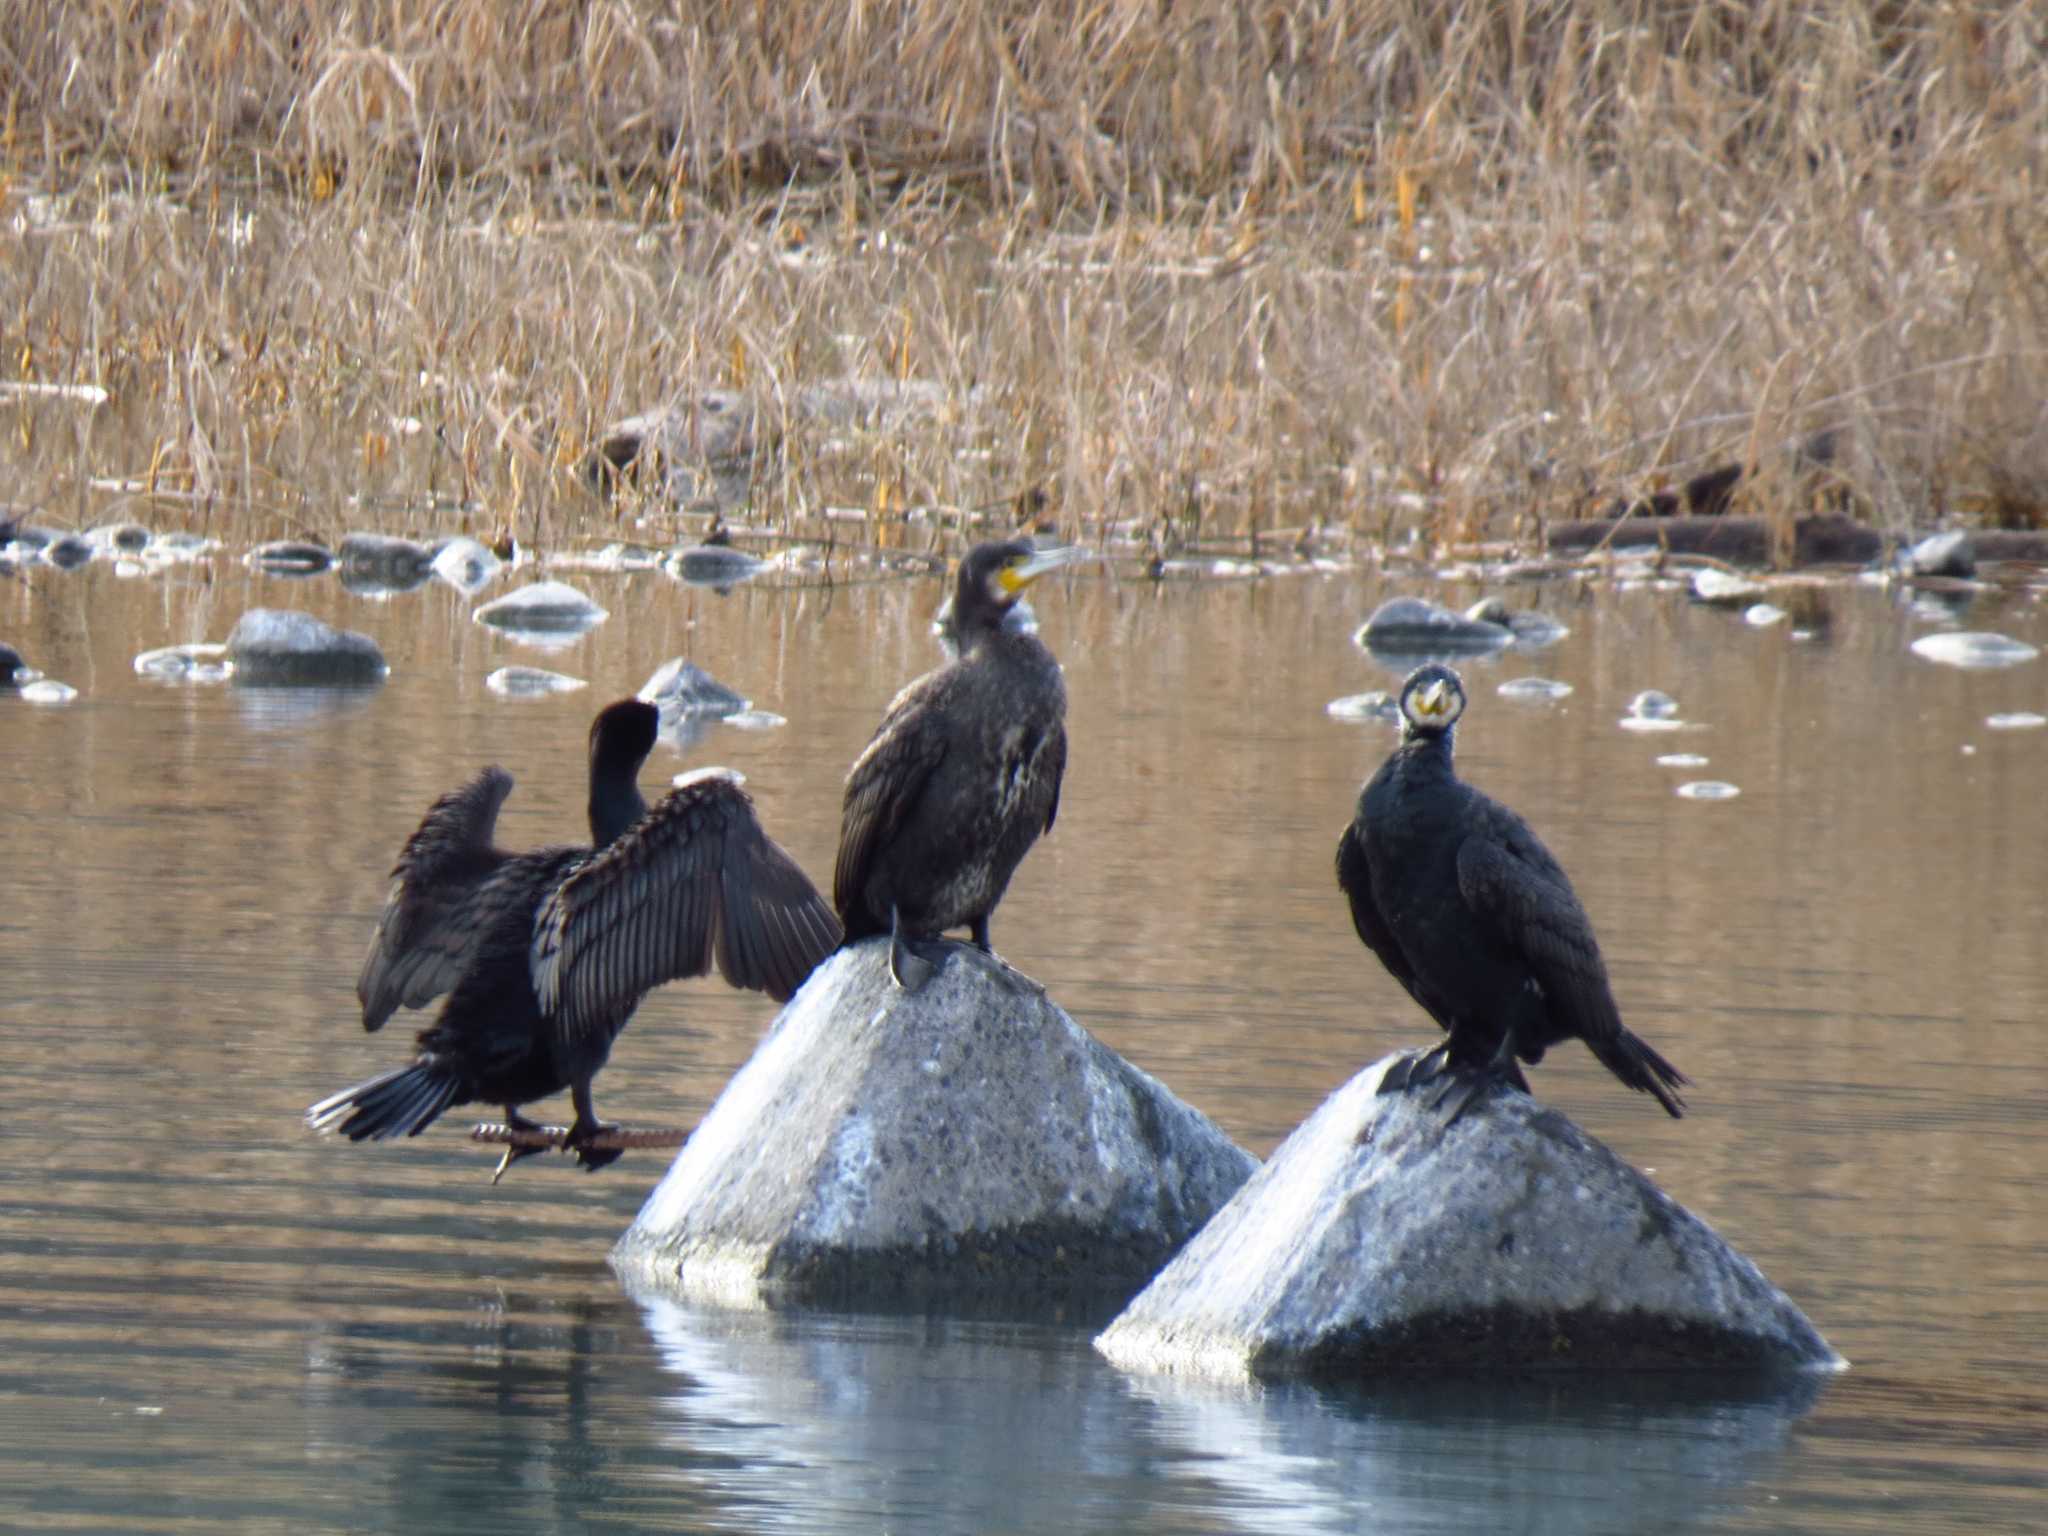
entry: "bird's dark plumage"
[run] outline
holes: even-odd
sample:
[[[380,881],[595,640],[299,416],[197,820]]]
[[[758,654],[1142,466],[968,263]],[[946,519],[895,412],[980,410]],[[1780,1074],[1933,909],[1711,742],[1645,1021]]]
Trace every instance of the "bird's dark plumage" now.
[[[948,622],[955,658],[903,688],[847,776],[833,899],[849,943],[874,934],[892,934],[892,968],[899,982],[916,985],[930,965],[912,952],[917,943],[964,924],[982,949],[990,949],[988,921],[1024,855],[1056,818],[1066,758],[1065,691],[1058,663],[1034,634],[1004,621],[1029,582],[1074,558],[1070,550],[1035,551],[1027,541],[976,545],[960,563]]]
[[[516,1107],[568,1087],[578,1116],[569,1141],[588,1168],[618,1156],[582,1145],[599,1131],[590,1084],[643,995],[664,982],[719,971],[730,983],[786,1000],[840,939],[839,925],[800,867],[764,833],[736,774],[714,769],[689,775],[650,811],[634,781],[656,738],[657,711],[633,699],[602,711],[591,729],[589,818],[594,847],[557,846],[510,854],[492,844],[496,819],[513,779],[495,766],[436,801],[399,855],[390,896],[357,984],[366,1029],[377,1030],[399,1006],[417,1008],[446,995],[440,1014],[418,1037],[418,1059],[323,1100],[307,1111],[308,1123],[358,1140],[417,1134],[449,1107],[470,1102],[503,1104],[513,1125],[526,1126]]]
[[[1673,1117],[1680,1116],[1683,1075],[1621,1022],[1591,924],[1563,870],[1521,816],[1455,777],[1451,736],[1466,699],[1456,671],[1433,663],[1410,674],[1400,693],[1401,741],[1359,795],[1355,818],[1338,839],[1336,869],[1360,937],[1401,985],[1447,1032],[1440,1063],[1477,1078],[1495,1074],[1527,1091],[1515,1058],[1535,1065],[1556,1042],[1577,1037],[1626,1085],[1654,1096]],[[1389,1077],[1397,1085],[1435,1075],[1426,1066],[1418,1077],[1411,1066]]]

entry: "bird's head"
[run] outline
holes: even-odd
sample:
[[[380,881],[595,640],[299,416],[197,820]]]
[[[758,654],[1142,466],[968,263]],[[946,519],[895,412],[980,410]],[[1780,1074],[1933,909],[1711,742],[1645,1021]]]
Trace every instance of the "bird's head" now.
[[[962,559],[958,588],[963,595],[970,589],[993,607],[1008,608],[1041,576],[1087,556],[1087,551],[1069,545],[1039,550],[1029,539],[978,544]]]
[[[1443,663],[1428,663],[1412,672],[1402,686],[1399,698],[1403,740],[1442,736],[1456,724],[1465,707],[1466,697],[1459,673]]]
[[[602,768],[634,774],[652,751],[658,736],[660,711],[652,704],[636,699],[624,699],[607,706],[595,718],[589,732],[590,759],[593,770]]]
[[[1005,615],[1041,575],[1091,556],[1091,552],[1077,546],[1061,546],[1040,550],[1029,539],[982,543],[969,550],[959,564],[948,629],[956,636],[963,650],[970,648],[973,641],[1000,628]]]

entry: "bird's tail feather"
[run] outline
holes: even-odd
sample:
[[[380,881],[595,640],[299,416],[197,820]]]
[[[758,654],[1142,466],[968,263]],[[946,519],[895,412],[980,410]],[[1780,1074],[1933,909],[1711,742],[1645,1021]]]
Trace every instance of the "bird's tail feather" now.
[[[1653,1095],[1673,1119],[1683,1117],[1683,1101],[1676,1090],[1688,1084],[1689,1079],[1652,1047],[1624,1027],[1620,1029],[1612,1042],[1596,1049],[1596,1054],[1615,1076],[1629,1087]]]
[[[418,1135],[458,1098],[459,1083],[439,1064],[423,1059],[374,1077],[317,1102],[306,1111],[306,1123],[317,1131],[339,1133],[352,1141]]]

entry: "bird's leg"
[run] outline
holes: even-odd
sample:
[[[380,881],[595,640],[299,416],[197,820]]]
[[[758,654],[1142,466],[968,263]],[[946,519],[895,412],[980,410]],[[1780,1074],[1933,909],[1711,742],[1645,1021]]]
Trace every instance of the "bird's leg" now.
[[[598,1121],[593,1105],[590,1079],[584,1076],[572,1084],[572,1099],[576,1113],[575,1123],[570,1127],[564,1145],[566,1150],[573,1150],[584,1171],[594,1171],[615,1161],[622,1155],[622,1148],[599,1149],[588,1146],[587,1142],[598,1135],[618,1129]]]
[[[899,989],[912,992],[919,990],[937,970],[937,961],[917,951],[920,947],[904,930],[900,907],[892,904],[890,966],[891,974]]]
[[[496,1186],[514,1161],[537,1153],[546,1149],[536,1146],[519,1146],[508,1143],[491,1176],[491,1183]],[[516,1106],[508,1104],[506,1108],[506,1126],[514,1132],[541,1131],[544,1127],[518,1114]]]
[[[986,954],[994,955],[990,938],[989,914],[983,913],[970,920],[971,941]]]

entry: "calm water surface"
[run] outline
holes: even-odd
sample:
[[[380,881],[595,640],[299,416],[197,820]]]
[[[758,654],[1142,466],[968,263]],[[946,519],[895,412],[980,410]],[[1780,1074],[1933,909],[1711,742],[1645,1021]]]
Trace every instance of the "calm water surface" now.
[[[1915,660],[1907,644],[1940,622],[1868,589],[1838,588],[1826,638],[1804,641],[1662,593],[1520,589],[1572,626],[1553,650],[1470,665],[1464,771],[1530,816],[1569,869],[1600,930],[1626,1017],[1699,1084],[1677,1124],[1570,1050],[1543,1064],[1535,1086],[1758,1259],[1855,1366],[1764,1400],[1700,1384],[1607,1380],[1244,1393],[1120,1375],[1091,1353],[1086,1329],[701,1311],[622,1294],[604,1258],[666,1162],[638,1152],[597,1176],[529,1162],[494,1189],[459,1117],[411,1144],[351,1148],[301,1131],[303,1105],[398,1058],[404,1034],[363,1035],[351,989],[392,856],[433,796],[495,760],[519,779],[500,826],[511,844],[581,837],[582,737],[591,711],[683,653],[790,723],[659,750],[647,782],[710,760],[745,770],[773,832],[828,882],[842,774],[896,686],[931,663],[936,583],[700,594],[658,577],[577,577],[613,618],[568,650],[544,655],[472,625],[467,601],[438,586],[384,602],[251,574],[228,562],[127,582],[103,565],[0,583],[0,635],[82,695],[65,709],[0,698],[0,1085],[0,1523],[15,1529],[949,1531],[1999,1531],[2048,1528],[2047,871],[2042,832],[2048,732],[1986,728],[1995,712],[2048,709],[2048,662],[1971,674]],[[1391,730],[1328,717],[1328,700],[1392,682],[1348,638],[1386,588],[1370,577],[1160,586],[1078,578],[1037,603],[1070,678],[1074,751],[1058,829],[1029,859],[995,925],[996,945],[1095,1032],[1263,1154],[1363,1063],[1435,1033],[1358,945],[1330,873],[1334,836]],[[375,692],[326,694],[152,685],[132,673],[138,650],[225,635],[244,607],[299,605],[379,638],[395,670]],[[698,983],[650,1000],[597,1084],[601,1111],[634,1124],[692,1124],[771,1021],[766,1001]],[[509,661],[589,678],[583,694],[512,703],[481,684]],[[2048,643],[2041,606],[2027,596],[1979,599],[1962,623]],[[1647,736],[1617,726],[1629,696],[1652,685],[1677,695],[1688,730]],[[1574,686],[1560,704],[1501,699],[1499,681],[1540,673]],[[1731,781],[1739,799],[1681,800],[1686,778]]]

